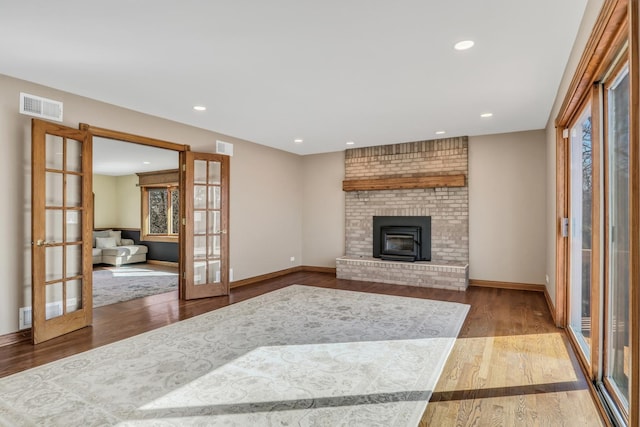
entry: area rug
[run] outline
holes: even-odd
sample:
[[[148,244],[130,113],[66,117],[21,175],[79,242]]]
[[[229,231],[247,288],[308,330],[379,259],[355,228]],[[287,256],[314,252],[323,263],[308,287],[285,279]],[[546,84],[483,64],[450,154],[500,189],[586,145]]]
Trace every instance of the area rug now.
[[[178,274],[170,272],[160,271],[138,266],[121,266],[113,269],[97,270],[93,272],[93,308],[97,307],[177,290],[178,282]]]
[[[0,425],[121,426],[363,426],[417,426],[469,309],[465,304],[293,285],[137,336],[0,379]]]

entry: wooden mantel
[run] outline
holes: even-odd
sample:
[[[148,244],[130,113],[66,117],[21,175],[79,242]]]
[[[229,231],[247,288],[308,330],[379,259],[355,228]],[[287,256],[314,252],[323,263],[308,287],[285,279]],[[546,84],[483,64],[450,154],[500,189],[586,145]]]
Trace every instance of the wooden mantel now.
[[[465,187],[465,174],[459,174],[457,175],[445,175],[412,177],[391,178],[343,180],[343,191],[349,192],[354,191],[388,190],[405,189],[433,188],[442,187]]]

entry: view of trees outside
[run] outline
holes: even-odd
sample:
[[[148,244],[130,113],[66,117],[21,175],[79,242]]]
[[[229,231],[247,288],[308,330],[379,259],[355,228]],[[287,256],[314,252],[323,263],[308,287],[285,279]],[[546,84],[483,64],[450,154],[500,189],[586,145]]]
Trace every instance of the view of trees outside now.
[[[590,296],[591,288],[591,266],[592,244],[592,210],[593,188],[592,176],[593,168],[592,143],[592,119],[590,115],[582,124],[582,240],[582,285],[583,295],[582,314],[583,318],[591,318]],[[583,328],[583,333],[586,337],[590,337],[590,328]]]
[[[150,189],[148,193],[149,195],[149,234],[168,234],[167,211],[168,213],[168,191],[165,189]]]
[[[149,222],[149,234],[158,234],[162,235],[177,234],[179,229],[179,190],[175,188],[153,188],[148,190]],[[168,217],[171,213],[171,218]]]
[[[614,381],[627,409],[629,400],[629,373],[626,367],[630,366],[630,353],[629,349],[630,337],[629,312],[629,245],[630,227],[629,204],[629,123],[630,119],[629,78],[628,70],[623,70],[617,80],[608,91],[609,107],[607,122],[609,131],[608,140],[609,163],[608,178],[608,194],[610,195],[607,210],[608,217],[609,243],[608,259],[609,265],[609,295],[610,299],[607,322],[611,334],[607,338],[610,368],[610,378]]]
[[[172,230],[170,230],[170,234],[178,234],[179,230],[179,218],[180,214],[179,205],[179,189],[172,189],[170,193],[171,198],[172,212],[172,220],[171,222],[172,226]]]

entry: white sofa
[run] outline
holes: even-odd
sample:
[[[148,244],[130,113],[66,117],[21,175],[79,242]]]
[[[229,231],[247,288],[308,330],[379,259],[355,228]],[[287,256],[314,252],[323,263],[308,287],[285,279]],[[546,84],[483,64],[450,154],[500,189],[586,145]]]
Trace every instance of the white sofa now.
[[[93,259],[93,264],[108,264],[116,266],[133,263],[146,262],[146,257],[148,250],[147,246],[143,245],[136,245],[133,240],[121,238],[121,231],[107,230],[93,231],[93,247],[92,251]]]

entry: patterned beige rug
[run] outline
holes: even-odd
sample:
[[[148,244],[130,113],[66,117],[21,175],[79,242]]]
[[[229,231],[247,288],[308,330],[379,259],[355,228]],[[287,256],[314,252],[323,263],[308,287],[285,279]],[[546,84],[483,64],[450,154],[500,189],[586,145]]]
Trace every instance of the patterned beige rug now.
[[[0,425],[21,426],[90,426],[107,425],[130,426],[178,426],[189,425],[218,426],[414,426],[418,424],[470,306],[462,304],[295,285],[46,365],[0,379]]]
[[[149,268],[144,264],[134,264],[93,271],[93,308],[97,307],[163,293],[171,292],[178,290],[178,273],[165,271]]]

